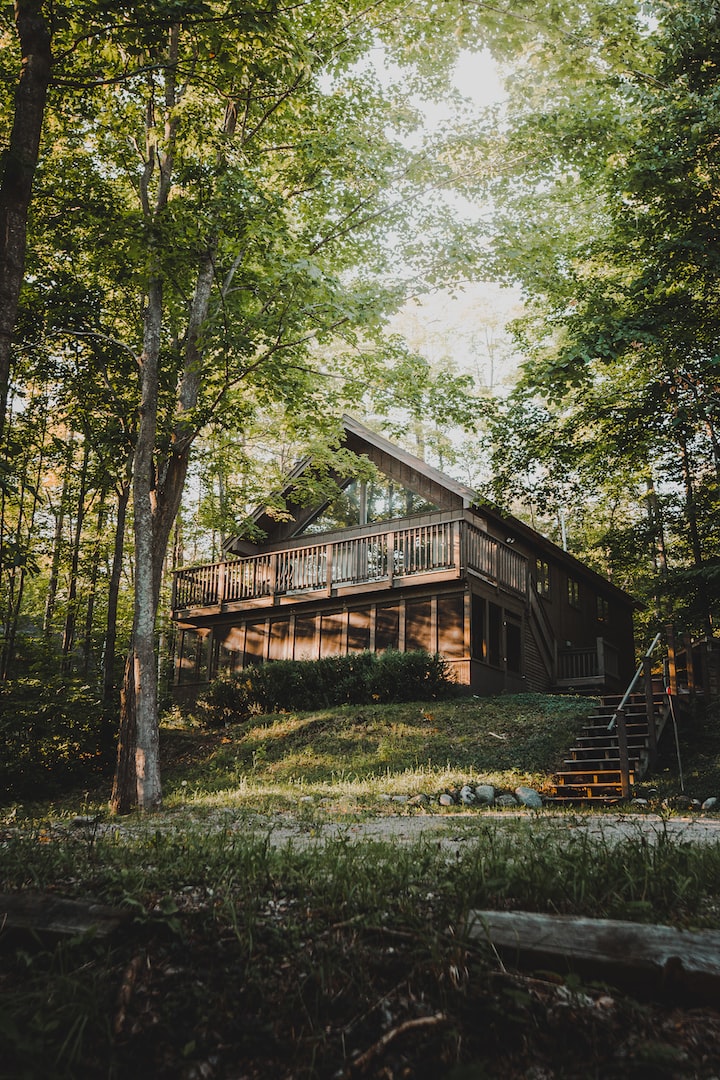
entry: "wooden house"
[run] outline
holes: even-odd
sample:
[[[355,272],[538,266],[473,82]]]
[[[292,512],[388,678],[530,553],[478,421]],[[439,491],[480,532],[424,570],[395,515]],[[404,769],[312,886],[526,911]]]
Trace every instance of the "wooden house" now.
[[[254,521],[267,538],[259,545],[236,537],[227,543],[225,557],[216,563],[184,568],[175,573],[172,614],[177,628],[175,688],[181,697],[194,695],[200,685],[219,673],[237,672],[247,665],[281,659],[311,659],[358,650],[423,649],[444,655],[459,681],[476,694],[571,689],[610,692],[623,690],[634,671],[633,598],[519,520],[478,502],[476,493],[348,416],[344,422],[346,447],[376,466],[375,479],[345,481],[340,495],[320,506],[293,506],[293,486],[306,465],[298,464],[283,490],[291,517],[281,522],[259,509]]]

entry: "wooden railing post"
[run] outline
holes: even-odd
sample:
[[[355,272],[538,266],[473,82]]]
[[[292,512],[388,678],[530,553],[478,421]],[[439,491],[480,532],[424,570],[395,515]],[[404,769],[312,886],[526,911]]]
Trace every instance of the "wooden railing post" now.
[[[394,563],[395,553],[394,548],[395,540],[395,536],[394,532],[387,533],[386,548],[388,582],[392,587],[394,574]]]
[[[217,593],[217,602],[221,607],[224,602],[225,596],[226,564],[224,560],[218,564]]]
[[[326,591],[328,596],[332,596],[333,580],[333,545],[329,543],[325,547],[326,567]]]
[[[621,777],[621,791],[623,799],[629,800],[631,791],[630,784],[630,773],[625,710],[623,707],[617,710],[616,717],[617,733],[619,753],[619,766]]]
[[[270,557],[269,570],[269,593],[274,598],[276,593],[278,573],[278,553],[272,553]]]
[[[605,680],[606,673],[605,656],[605,644],[603,636],[597,636],[596,641],[597,665],[597,675]]]
[[[657,742],[656,717],[653,693],[652,666],[652,659],[646,656],[643,660],[644,689],[646,705],[646,714],[648,726],[649,752],[649,768],[654,768],[657,755]]]

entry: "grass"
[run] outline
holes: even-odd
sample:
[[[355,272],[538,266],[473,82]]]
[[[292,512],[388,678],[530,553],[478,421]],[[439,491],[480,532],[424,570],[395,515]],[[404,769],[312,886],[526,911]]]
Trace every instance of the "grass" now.
[[[266,715],[212,734],[179,726],[165,728],[164,747],[167,763],[164,775],[166,806],[211,803],[221,798],[230,804],[265,810],[296,807],[300,798],[311,796],[374,812],[388,807],[382,795],[436,794],[469,782],[486,782],[511,791],[521,783],[548,790],[549,778],[593,705],[587,699],[527,694],[489,699],[465,698],[442,702],[340,707],[312,712]]]
[[[8,808],[0,825],[0,890],[31,891],[104,902],[128,911],[128,926],[111,940],[0,934],[0,1077],[159,1080],[364,1077],[523,1077],[531,1074],[620,1080],[629,1074],[671,1080],[710,1079],[720,1052],[720,1020],[713,1009],[682,1010],[672,1002],[641,1002],[612,988],[581,985],[576,977],[508,971],[488,946],[465,937],[466,916],[475,908],[535,910],[720,929],[720,846],[679,843],[663,827],[654,845],[638,830],[619,842],[592,838],[573,812],[492,819],[474,811],[450,818],[423,842],[354,841],[353,822],[390,809],[382,794],[434,791],[472,778],[511,788],[523,780],[542,786],[574,735],[588,702],[530,696],[335,710],[261,717],[221,732],[204,732],[176,719],[162,730],[166,813],[116,824],[101,818],[73,826],[70,815],[100,807],[99,793],[59,803]],[[685,772],[705,785],[715,777],[717,738],[713,722],[698,727],[694,752],[686,745]],[[281,825],[291,818],[299,825],[287,841]],[[336,826],[331,839],[320,826],[330,821]]]

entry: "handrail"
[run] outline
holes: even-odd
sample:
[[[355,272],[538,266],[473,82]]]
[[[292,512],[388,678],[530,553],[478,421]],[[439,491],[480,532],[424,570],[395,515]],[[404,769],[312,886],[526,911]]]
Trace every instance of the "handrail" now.
[[[618,714],[622,712],[638,680],[644,669],[644,660],[650,658],[661,638],[661,634],[659,632],[653,640],[629,685],[620,703],[610,721],[607,730],[611,731],[614,727],[617,721]]]

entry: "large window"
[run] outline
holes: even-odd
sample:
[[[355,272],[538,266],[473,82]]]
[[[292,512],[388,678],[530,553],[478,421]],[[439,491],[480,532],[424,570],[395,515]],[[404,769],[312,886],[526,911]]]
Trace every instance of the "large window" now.
[[[302,533],[312,535],[357,525],[374,524],[409,516],[413,514],[438,510],[437,506],[411,490],[379,474],[375,479],[368,481],[352,481],[334,499],[327,503],[304,529]]]

